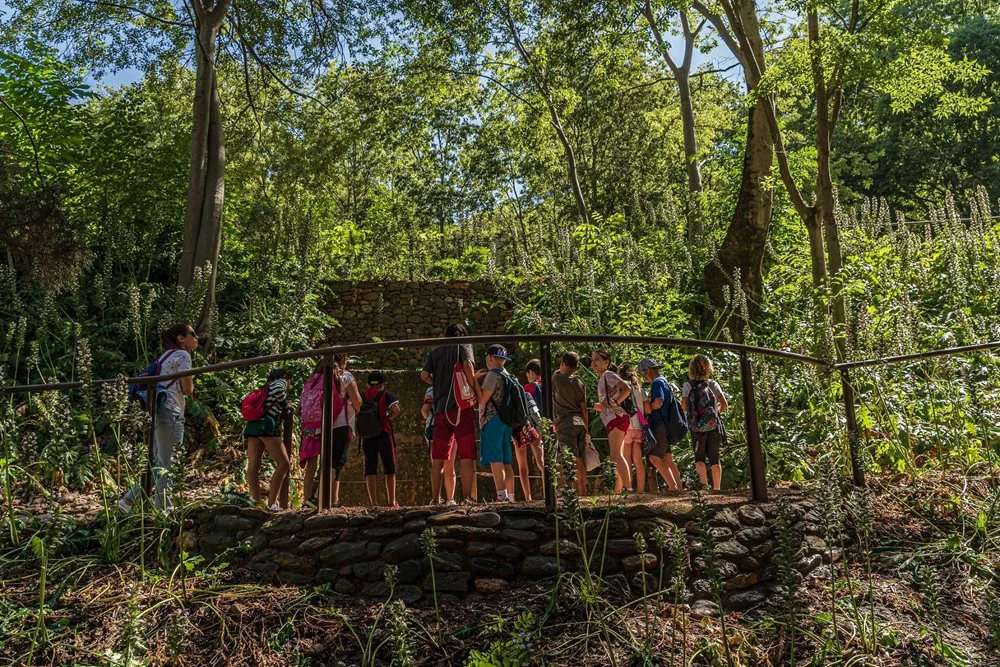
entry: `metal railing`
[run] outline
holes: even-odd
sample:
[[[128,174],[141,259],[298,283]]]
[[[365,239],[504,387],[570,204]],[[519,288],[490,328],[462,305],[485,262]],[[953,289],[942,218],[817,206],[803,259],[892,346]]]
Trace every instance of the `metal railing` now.
[[[551,378],[553,370],[551,347],[553,343],[585,343],[651,345],[671,348],[724,350],[736,353],[739,359],[752,500],[765,501],[768,497],[764,457],[761,445],[753,375],[749,354],[790,360],[838,372],[841,379],[849,446],[854,484],[865,486],[865,474],[859,446],[860,436],[855,409],[854,392],[850,377],[850,369],[879,365],[891,364],[1000,348],[1000,341],[898,356],[839,363],[793,352],[727,342],[647,336],[586,335],[564,334],[498,334],[456,337],[423,338],[341,345],[229,361],[190,369],[182,372],[158,376],[128,378],[126,382],[147,384],[147,399],[151,419],[147,440],[147,467],[143,477],[143,488],[149,491],[154,450],[153,434],[155,419],[157,385],[162,382],[222,371],[303,359],[331,358],[336,354],[348,354],[381,350],[463,344],[516,343],[538,344],[543,379]],[[321,463],[332,459],[332,402],[324,399],[320,475],[320,508],[329,508],[332,503],[332,467]],[[15,394],[80,389],[85,383],[76,382],[24,385],[3,388],[0,393]],[[552,382],[543,382],[542,415],[551,420],[553,415]],[[326,364],[322,386],[325,396],[331,396],[334,387],[332,364]],[[554,508],[555,494],[551,475],[545,477],[545,501],[548,508]],[[291,454],[291,429],[287,419],[284,430],[285,446]],[[119,381],[114,379],[93,380],[93,386]]]

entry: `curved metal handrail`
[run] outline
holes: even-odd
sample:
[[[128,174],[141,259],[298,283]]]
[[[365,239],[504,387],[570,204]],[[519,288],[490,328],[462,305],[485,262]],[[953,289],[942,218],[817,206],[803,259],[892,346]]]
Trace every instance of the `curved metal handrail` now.
[[[648,336],[585,335],[581,334],[492,334],[458,337],[425,338],[359,343],[333,346],[233,360],[194,368],[181,372],[166,375],[126,378],[125,382],[149,384],[221,371],[336,354],[419,347],[430,347],[446,344],[467,344],[505,342],[541,343],[548,342],[584,342],[614,344],[642,344],[672,347],[718,349],[741,353],[787,359],[831,369],[835,366],[831,361],[788,351],[728,342]],[[82,381],[47,384],[19,385],[0,389],[0,393],[24,393],[74,389],[84,386]],[[119,379],[100,379],[92,381],[92,385],[101,385],[119,381]]]

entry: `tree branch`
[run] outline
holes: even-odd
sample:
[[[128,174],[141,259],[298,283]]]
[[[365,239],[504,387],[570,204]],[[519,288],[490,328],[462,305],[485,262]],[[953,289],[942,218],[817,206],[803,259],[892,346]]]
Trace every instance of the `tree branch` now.
[[[169,26],[191,28],[190,24],[185,22],[166,19],[147,12],[136,7],[99,0],[75,0],[80,3],[84,4],[123,10],[137,14],[152,21]]]
[[[0,104],[16,117],[23,127],[31,145],[33,153],[33,161],[36,173],[40,181],[44,183],[45,179],[40,168],[40,163],[37,145],[30,127],[21,114],[0,95]]]

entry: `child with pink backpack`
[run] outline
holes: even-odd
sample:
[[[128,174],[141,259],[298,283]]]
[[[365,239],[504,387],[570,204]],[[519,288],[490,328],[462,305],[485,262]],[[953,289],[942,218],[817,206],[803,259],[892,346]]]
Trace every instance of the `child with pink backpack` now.
[[[345,371],[346,355],[335,355],[332,360],[325,357],[318,362],[311,377],[305,383],[300,397],[302,432],[299,459],[305,476],[303,492],[306,503],[316,505],[316,470],[322,447],[321,437],[323,413],[323,379],[325,368],[330,365],[333,372],[334,393],[330,398],[331,404],[332,458],[327,464],[334,469],[334,479],[331,490],[332,503],[334,507],[340,506],[339,495],[339,482],[342,469],[346,464],[348,445],[351,439],[351,433],[349,407],[353,406],[356,412],[362,403],[352,374]]]

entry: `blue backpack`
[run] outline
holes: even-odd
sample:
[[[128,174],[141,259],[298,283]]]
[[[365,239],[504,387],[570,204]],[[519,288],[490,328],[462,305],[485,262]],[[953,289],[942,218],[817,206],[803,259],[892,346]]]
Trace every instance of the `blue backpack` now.
[[[133,383],[129,385],[128,394],[128,400],[130,404],[134,402],[138,403],[142,410],[148,410],[147,396],[148,384],[144,383]],[[140,372],[137,377],[151,377],[160,375],[160,372],[163,362],[179,349],[172,348],[160,356]],[[172,380],[164,386],[158,386],[157,401],[157,407],[165,395],[164,391],[170,388],[177,380]]]

